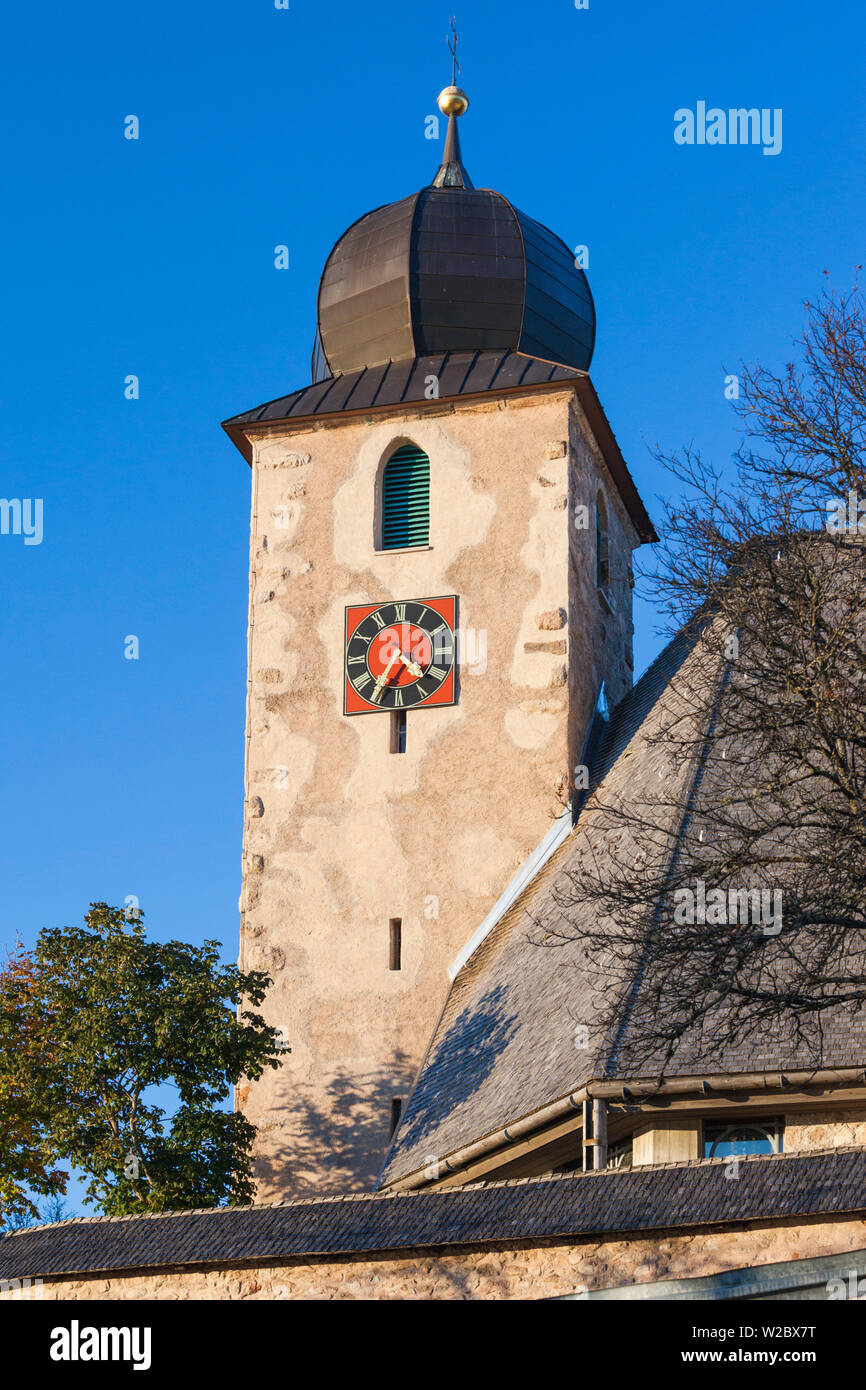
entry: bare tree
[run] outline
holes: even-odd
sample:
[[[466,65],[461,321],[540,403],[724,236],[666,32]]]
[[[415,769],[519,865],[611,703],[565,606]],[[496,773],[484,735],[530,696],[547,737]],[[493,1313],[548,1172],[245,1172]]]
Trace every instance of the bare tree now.
[[[779,375],[762,366],[743,368],[739,412],[743,438],[731,470],[719,471],[694,451],[655,455],[681,486],[682,497],[666,506],[661,545],[644,580],[658,599],[684,654],[642,730],[644,767],[655,770],[616,793],[600,788],[583,813],[581,863],[559,886],[565,937],[579,937],[596,987],[597,1031],[608,1065],[637,1072],[720,1062],[737,1046],[755,1049],[782,1036],[789,1060],[829,1058],[866,998],[866,305],[857,287],[848,296],[826,291],[807,311],[797,356]]]

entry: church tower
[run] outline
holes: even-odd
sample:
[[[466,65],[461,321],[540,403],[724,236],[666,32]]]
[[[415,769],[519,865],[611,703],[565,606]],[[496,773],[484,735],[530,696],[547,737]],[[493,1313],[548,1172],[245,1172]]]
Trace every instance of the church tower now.
[[[632,550],[655,536],[589,378],[596,314],[586,277],[564,241],[494,191],[474,188],[462,160],[457,126],[469,100],[454,84],[438,98],[448,126],[443,162],[429,186],[363,216],[336,243],[321,274],[313,384],[224,422],[252,469],[245,822],[240,965],[273,975],[264,1013],[288,1041],[284,1066],[239,1091],[238,1102],[259,1128],[256,1164],[260,1198],[370,1189],[446,994],[450,965],[484,923],[493,921],[512,880],[531,872],[541,844],[570,817],[587,732],[602,689],[614,704],[632,685]],[[484,1035],[483,1009],[472,1024]]]

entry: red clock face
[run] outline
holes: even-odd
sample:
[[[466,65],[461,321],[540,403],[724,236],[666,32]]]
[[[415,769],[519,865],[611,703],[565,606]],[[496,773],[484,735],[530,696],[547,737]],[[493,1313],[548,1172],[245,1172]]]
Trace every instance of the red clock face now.
[[[456,596],[351,606],[346,609],[344,714],[349,715],[455,704],[455,664]]]

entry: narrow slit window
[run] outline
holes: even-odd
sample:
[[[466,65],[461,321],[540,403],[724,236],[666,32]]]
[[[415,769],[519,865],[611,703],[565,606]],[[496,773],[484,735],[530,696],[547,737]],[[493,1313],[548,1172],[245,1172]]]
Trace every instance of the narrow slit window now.
[[[402,967],[402,919],[391,919],[389,926],[389,970],[398,972]]]
[[[394,1097],[391,1102],[391,1112],[389,1138],[393,1136],[399,1125],[402,1113],[403,1099],[399,1097]]]
[[[395,451],[385,465],[382,481],[382,514],[381,541],[382,549],[401,549],[428,545],[430,525],[430,460],[426,453],[415,445],[405,445]]]
[[[391,712],[390,745],[390,753],[395,754],[402,754],[406,752],[407,729],[407,712],[403,710],[396,710]]]
[[[608,588],[610,578],[609,567],[609,541],[606,508],[603,496],[599,492],[596,503],[596,583],[598,588],[603,589]]]

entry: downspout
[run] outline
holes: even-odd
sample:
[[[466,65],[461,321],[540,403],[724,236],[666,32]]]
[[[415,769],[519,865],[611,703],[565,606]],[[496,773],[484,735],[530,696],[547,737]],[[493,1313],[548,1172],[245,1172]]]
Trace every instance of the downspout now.
[[[857,1067],[804,1071],[743,1074],[733,1077],[718,1074],[705,1077],[676,1078],[660,1084],[654,1081],[620,1082],[590,1080],[584,1087],[452,1154],[438,1165],[440,1174],[454,1173],[558,1120],[581,1110],[584,1102],[595,1100],[631,1102],[639,1098],[660,1097],[702,1092],[707,1095],[759,1089],[787,1090],[799,1086],[842,1085],[848,1082],[866,1084],[866,1068]],[[383,1194],[422,1187],[430,1184],[429,1165],[383,1187]]]

